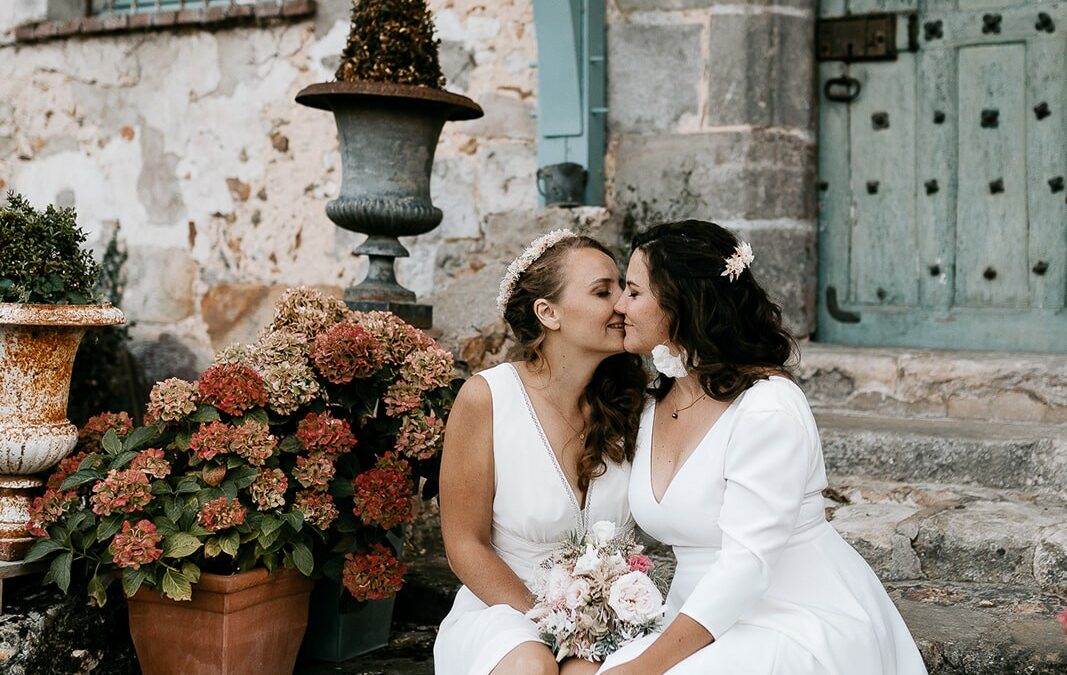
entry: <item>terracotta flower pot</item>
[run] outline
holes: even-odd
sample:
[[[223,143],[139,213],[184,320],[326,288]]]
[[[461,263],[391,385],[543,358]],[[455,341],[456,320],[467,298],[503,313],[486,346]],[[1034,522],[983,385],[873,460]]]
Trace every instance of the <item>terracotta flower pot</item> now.
[[[171,601],[154,590],[142,589],[128,600],[130,630],[143,675],[291,675],[308,619],[308,604],[313,582],[294,570],[280,570],[272,575],[264,568],[231,576],[204,573],[193,588],[192,601]]]
[[[26,532],[30,503],[43,482],[33,475],[50,469],[69,453],[77,441],[77,430],[66,417],[72,368],[78,346],[88,327],[123,324],[126,318],[118,308],[108,305],[52,305],[0,303],[0,561],[21,560],[32,541]]]

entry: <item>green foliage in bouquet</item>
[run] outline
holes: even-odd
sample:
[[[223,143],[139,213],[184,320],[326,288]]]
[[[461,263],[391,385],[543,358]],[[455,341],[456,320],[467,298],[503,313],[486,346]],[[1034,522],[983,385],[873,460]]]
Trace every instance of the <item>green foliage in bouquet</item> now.
[[[439,62],[438,50],[439,40],[434,37],[434,26],[431,13],[425,0],[353,0],[350,34],[336,76],[339,81],[371,81],[418,85],[442,89],[446,83]]]
[[[83,427],[75,453],[61,462],[32,511],[30,530],[39,537],[26,560],[51,559],[47,579],[67,590],[72,575],[85,575],[91,599],[103,605],[108,585],[118,575],[127,597],[147,586],[175,600],[188,599],[202,571],[225,574],[257,568],[295,568],[307,576],[326,577],[343,584],[357,600],[389,597],[400,589],[405,569],[387,544],[387,535],[411,521],[420,485],[423,498],[435,495],[444,421],[458,387],[451,355],[423,333],[385,312],[352,313],[342,302],[308,288],[290,289],[278,303],[274,319],[252,345],[237,345],[222,351],[195,383],[173,378],[155,384],[142,427],[135,427],[126,413],[106,413],[93,418]]]
[[[97,267],[89,252],[81,248],[87,237],[76,223],[76,215],[73,208],[56,208],[50,205],[42,212],[33,208],[25,198],[9,191],[6,205],[0,205],[0,302],[51,304],[92,304]]]

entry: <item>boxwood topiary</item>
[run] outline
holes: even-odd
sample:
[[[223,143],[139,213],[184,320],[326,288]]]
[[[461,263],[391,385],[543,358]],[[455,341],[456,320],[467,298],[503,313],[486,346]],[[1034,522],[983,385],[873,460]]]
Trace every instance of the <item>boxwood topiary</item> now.
[[[6,205],[0,205],[0,302],[51,304],[91,304],[95,303],[93,290],[97,274],[97,265],[88,251],[81,248],[87,237],[77,224],[74,208],[56,208],[50,205],[43,211],[35,210],[23,196],[9,191]]]

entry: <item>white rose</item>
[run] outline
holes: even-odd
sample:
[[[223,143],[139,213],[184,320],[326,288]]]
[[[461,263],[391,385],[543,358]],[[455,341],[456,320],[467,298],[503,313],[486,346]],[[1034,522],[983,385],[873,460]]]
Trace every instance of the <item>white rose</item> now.
[[[653,583],[645,574],[634,571],[620,577],[612,584],[609,594],[608,604],[622,621],[634,623],[642,623],[661,616],[663,612],[663,598],[659,591]]]
[[[572,579],[564,566],[556,564],[550,571],[546,582],[545,591],[546,602],[553,605],[557,604],[563,600],[567,589]]]
[[[590,527],[589,534],[597,546],[603,546],[609,542],[614,538],[616,531],[616,527],[614,523],[610,521],[599,521]]]
[[[595,571],[599,567],[600,560],[596,550],[592,545],[589,545],[583,554],[575,561],[574,574],[589,574]]]
[[[567,589],[565,596],[565,605],[572,610],[584,605],[590,594],[590,584],[584,580],[579,579],[572,582]]]

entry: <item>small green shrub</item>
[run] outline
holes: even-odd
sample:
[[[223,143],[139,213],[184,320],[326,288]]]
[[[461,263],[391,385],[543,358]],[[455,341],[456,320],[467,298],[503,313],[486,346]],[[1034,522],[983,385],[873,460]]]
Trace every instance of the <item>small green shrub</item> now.
[[[50,205],[42,212],[33,208],[25,198],[9,191],[6,205],[0,206],[0,302],[52,304],[92,304],[94,300],[93,288],[97,275],[97,266],[89,252],[81,248],[87,237],[77,224],[74,208],[56,208]]]

